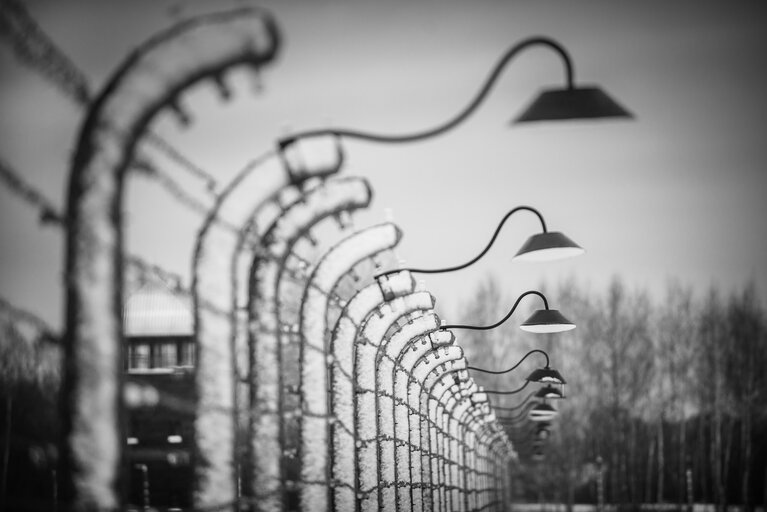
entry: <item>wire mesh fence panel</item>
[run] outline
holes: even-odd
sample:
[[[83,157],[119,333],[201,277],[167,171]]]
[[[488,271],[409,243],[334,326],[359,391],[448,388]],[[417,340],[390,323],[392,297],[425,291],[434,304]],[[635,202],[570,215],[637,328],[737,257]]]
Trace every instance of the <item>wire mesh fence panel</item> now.
[[[248,7],[186,19],[142,44],[116,70],[101,93],[91,94],[86,78],[34,22],[19,2],[9,2],[1,17],[20,57],[87,111],[71,171],[67,213],[62,213],[8,164],[0,160],[0,177],[5,187],[41,212],[41,220],[61,228],[67,237],[67,314],[63,362],[58,363],[59,345],[39,358],[64,368],[65,412],[63,495],[66,508],[105,510],[126,506],[118,488],[125,441],[120,425],[124,400],[133,407],[160,407],[193,420],[190,492],[194,510],[441,510],[471,510],[498,507],[507,497],[509,443],[485,401],[471,399],[480,389],[471,379],[453,333],[441,330],[431,293],[416,290],[412,276],[405,270],[378,277],[377,272],[393,267],[401,232],[391,223],[356,229],[351,214],[370,205],[372,191],[363,179],[330,177],[341,170],[344,156],[336,136],[309,137],[251,160],[218,192],[215,177],[147,127],[159,113],[167,111],[185,125],[191,119],[179,100],[191,86],[208,81],[227,98],[225,74],[240,66],[253,71],[272,61],[279,48],[279,32],[269,13]],[[143,280],[149,276],[192,299],[193,351],[185,348],[184,364],[194,362],[192,399],[145,383],[130,381],[123,387],[123,261]],[[123,251],[122,184],[129,168],[151,178],[176,201],[203,216],[192,255],[192,284],[183,290],[180,276]],[[33,343],[61,340],[41,322],[2,299],[2,323],[33,331]],[[147,370],[154,359],[168,367],[177,347],[168,345],[130,350],[132,365]],[[208,185],[205,198],[184,188],[169,169],[182,169]],[[318,152],[328,157],[316,163],[301,152]]]
[[[343,487],[352,492],[354,488],[332,480],[330,465],[333,438],[330,429],[334,419],[330,404],[332,397],[329,388],[329,372],[335,363],[334,358],[329,349],[328,310],[351,298],[335,293],[343,276],[353,273],[355,282],[367,282],[372,276],[360,276],[354,269],[360,262],[394,246],[399,241],[399,232],[391,223],[357,232],[334,247],[324,255],[314,270],[305,291],[301,307],[301,330],[303,338],[301,357],[301,389],[302,411],[301,438],[302,470],[301,477],[304,484],[300,495],[303,509],[326,510],[333,501],[331,489],[336,486]]]
[[[249,309],[250,323],[252,405],[253,413],[250,432],[252,480],[245,484],[262,509],[278,509],[283,506],[294,506],[297,502],[300,483],[300,426],[302,410],[300,401],[301,355],[304,338],[301,334],[301,303],[313,269],[323,254],[316,250],[316,244],[310,230],[329,220],[338,212],[366,206],[370,198],[368,187],[363,180],[348,179],[328,180],[323,186],[315,188],[296,199],[264,234],[262,247],[255,249],[250,281],[251,288]]]
[[[355,359],[355,414],[359,445],[358,450],[359,492],[362,496],[359,505],[362,510],[377,510],[383,499],[391,500],[395,498],[393,491],[393,483],[381,481],[381,475],[392,473],[394,468],[382,467],[379,455],[379,445],[380,441],[377,418],[377,405],[379,398],[376,392],[375,365],[379,348],[390,328],[400,319],[417,310],[427,311],[433,307],[433,297],[426,292],[417,292],[385,302],[371,315],[357,336]]]
[[[359,485],[359,464],[357,451],[364,446],[357,429],[356,414],[356,382],[355,378],[358,335],[362,330],[367,321],[388,298],[394,299],[413,294],[414,282],[408,273],[403,273],[388,281],[386,291],[376,283],[370,284],[355,294],[346,304],[331,334],[330,349],[335,364],[331,369],[331,399],[334,420],[332,432],[333,446],[331,469],[331,475],[335,485],[333,496],[333,504],[337,510],[354,510],[364,495]]]

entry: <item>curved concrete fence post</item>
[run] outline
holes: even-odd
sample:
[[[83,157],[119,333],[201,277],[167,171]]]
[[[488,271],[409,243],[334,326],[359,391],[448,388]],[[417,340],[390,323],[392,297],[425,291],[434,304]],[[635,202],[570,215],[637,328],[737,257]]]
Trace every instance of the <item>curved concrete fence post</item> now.
[[[435,417],[436,435],[432,440],[436,443],[437,451],[439,455],[436,459],[437,476],[439,480],[438,493],[440,510],[448,510],[453,507],[449,499],[450,484],[447,476],[452,463],[450,457],[450,436],[446,419],[445,405],[446,401],[444,394],[436,389],[440,384],[445,376],[466,368],[466,360],[462,356],[457,358],[448,358],[428,374],[423,384],[423,396],[429,397],[430,413]]]
[[[451,510],[458,510],[462,507],[459,492],[461,488],[461,481],[458,477],[462,458],[459,454],[460,437],[461,433],[459,427],[458,419],[451,415],[456,402],[456,396],[461,395],[460,386],[454,382],[460,372],[466,373],[466,361],[464,359],[455,361],[446,367],[445,371],[435,380],[430,393],[441,406],[444,429],[447,434],[444,440],[447,457],[444,472],[446,486],[445,495],[446,509]]]
[[[460,434],[461,443],[459,447],[460,452],[459,456],[461,460],[460,477],[461,496],[460,494],[461,506],[463,510],[470,510],[468,505],[470,486],[469,482],[471,477],[472,468],[468,453],[469,447],[469,443],[468,436],[470,433],[465,422],[464,413],[467,408],[471,406],[471,402],[468,397],[479,388],[473,380],[468,377],[468,373],[465,373],[466,381],[461,383],[459,394],[456,398],[450,414],[455,417],[460,429],[461,435]]]
[[[413,366],[413,382],[419,395],[419,407],[421,419],[421,444],[428,443],[429,449],[428,455],[422,458],[422,482],[428,482],[428,492],[424,492],[424,510],[438,510],[442,505],[440,501],[440,487],[442,483],[439,477],[439,466],[442,455],[440,447],[441,434],[438,430],[436,422],[436,404],[426,392],[427,380],[431,378],[432,372],[441,372],[441,365],[463,357],[463,350],[458,346],[453,344],[438,346],[426,354]]]
[[[279,35],[274,21],[266,12],[250,7],[190,19],[154,36],[133,52],[115,71],[90,107],[80,132],[70,172],[67,206],[66,265],[64,285],[66,290],[66,320],[63,398],[64,416],[62,439],[62,500],[73,509],[113,509],[121,506],[118,485],[123,441],[120,433],[122,365],[123,185],[126,169],[147,126],[161,110],[173,107],[178,97],[195,84],[214,79],[239,66],[257,67],[270,62],[278,51]],[[231,462],[211,453],[204,444],[199,447],[195,502],[201,506],[230,504],[235,498]]]
[[[475,400],[469,399],[467,401],[469,405],[462,414],[462,421],[467,425],[467,429],[469,440],[467,447],[466,455],[470,462],[470,471],[468,481],[468,510],[476,510],[482,508],[484,478],[484,446],[482,442],[481,433],[478,429],[479,424],[476,418],[487,404],[482,400]]]
[[[300,405],[298,398],[298,375],[300,343],[299,318],[300,304],[312,269],[321,255],[316,254],[311,230],[341,212],[363,208],[369,204],[371,193],[366,181],[358,178],[330,179],[301,195],[287,207],[266,232],[255,249],[250,275],[248,312],[249,316],[250,377],[251,381],[250,442],[252,481],[245,483],[258,510],[281,510],[297,501],[300,476],[298,466]]]
[[[236,255],[242,242],[242,231],[247,230],[255,211],[274,201],[293,184],[309,179],[311,174],[291,175],[275,160],[274,164],[258,168],[261,162],[253,161],[218,197],[197,235],[192,262],[195,337],[197,345],[196,387],[199,406],[195,422],[198,450],[208,454],[204,460],[213,461],[220,467],[229,466],[228,471],[238,478],[234,450],[243,443],[238,438],[241,422],[238,414],[226,414],[227,409],[237,411],[240,404],[237,391],[238,359],[244,362],[248,353],[238,354],[237,347],[244,345],[243,315],[238,313],[236,293]],[[220,229],[216,222],[225,211],[227,220],[241,227],[236,230]],[[325,174],[329,168],[318,168],[316,178]],[[245,482],[246,494],[251,495],[249,482]],[[298,190],[295,195],[302,197]],[[221,481],[216,486],[223,487]]]
[[[380,480],[382,474],[393,474],[394,468],[382,468],[378,452],[380,441],[378,434],[376,380],[376,371],[375,366],[380,345],[385,342],[388,332],[399,321],[407,318],[413,312],[431,310],[434,304],[433,297],[427,292],[417,292],[385,302],[371,315],[358,335],[355,345],[355,371],[354,378],[356,382],[355,403],[356,426],[358,435],[358,458],[360,507],[363,512],[376,511],[383,505],[383,499],[395,499],[390,485],[383,486]],[[389,402],[387,409],[391,410],[392,406]],[[394,429],[387,426],[387,431]]]
[[[454,470],[452,476],[452,481],[454,486],[454,490],[452,494],[452,503],[456,510],[465,510],[465,473],[466,469],[465,452],[465,426],[456,414],[456,407],[464,398],[464,389],[462,388],[463,380],[458,384],[454,384],[447,389],[448,397],[445,407],[446,412],[449,416],[454,439],[452,447],[455,460]],[[468,379],[468,373],[464,371],[455,373],[459,374],[463,374],[463,379]]]
[[[334,420],[332,427],[332,444],[331,478],[334,483],[333,496],[333,509],[338,510],[357,510],[363,495],[359,488],[357,450],[359,436],[355,419],[355,373],[356,341],[366,322],[385,302],[412,294],[416,284],[407,270],[389,276],[383,289],[378,283],[370,284],[355,294],[343,308],[330,337],[330,353],[335,364],[331,368],[331,394],[330,398]]]
[[[354,280],[361,280],[360,272],[353,271],[360,263],[394,247],[399,241],[401,234],[394,224],[384,224],[357,232],[340,242],[324,255],[315,268],[306,287],[301,305],[301,323],[300,330],[303,337],[301,348],[301,378],[300,387],[302,410],[300,435],[301,439],[301,480],[300,501],[302,510],[323,511],[329,509],[332,501],[332,489],[338,486],[354,493],[354,487],[342,482],[335,482],[331,477],[331,463],[333,452],[332,436],[330,430],[334,416],[329,404],[331,394],[328,373],[336,364],[330,350],[328,319],[330,309],[339,307],[339,303],[345,303],[350,297],[339,294],[338,285],[342,278],[354,272]],[[353,443],[347,443],[347,448],[353,450]],[[336,426],[343,429],[343,423]]]
[[[411,340],[400,354],[395,364],[394,385],[397,397],[405,397],[405,402],[396,402],[394,411],[407,411],[408,418],[406,424],[401,421],[402,412],[394,412],[398,419],[395,429],[395,437],[397,441],[397,452],[395,472],[399,475],[396,480],[410,478],[410,509],[418,512],[425,510],[423,502],[424,481],[422,480],[421,457],[428,453],[421,444],[420,385],[413,377],[413,370],[416,364],[428,353],[437,347],[453,345],[455,336],[449,331],[438,330],[425,336]],[[400,493],[400,500],[406,499],[405,493]]]
[[[492,489],[491,485],[490,448],[488,444],[488,436],[485,428],[487,417],[490,413],[490,407],[485,397],[482,401],[475,400],[475,406],[469,412],[469,424],[473,430],[477,431],[479,466],[479,482],[478,486],[479,494],[479,507],[483,509],[488,508],[491,504],[491,493]]]
[[[409,450],[409,444],[407,439],[409,415],[407,407],[407,390],[395,387],[395,377],[403,351],[416,339],[424,339],[439,328],[440,320],[435,314],[418,312],[409,318],[407,323],[394,332],[379,346],[376,365],[376,385],[379,445],[379,462],[380,472],[379,483],[383,489],[382,511],[412,510],[410,487],[412,485],[408,467],[402,467],[403,463],[410,462],[397,459],[397,452],[403,449]],[[394,490],[394,499],[391,499],[391,490]],[[406,471],[408,478],[403,478]]]

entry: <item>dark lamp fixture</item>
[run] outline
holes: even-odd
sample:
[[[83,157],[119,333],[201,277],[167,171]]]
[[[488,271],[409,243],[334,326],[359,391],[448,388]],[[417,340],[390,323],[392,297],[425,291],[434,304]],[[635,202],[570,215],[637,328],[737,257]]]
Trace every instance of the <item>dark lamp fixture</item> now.
[[[576,326],[566,318],[557,310],[547,308],[535,311],[525,322],[520,325],[520,329],[534,333],[549,333],[562,332],[574,329]]]
[[[550,384],[546,384],[548,385],[542,387],[533,395],[537,398],[548,399],[564,399],[565,397],[562,391]]]
[[[513,122],[515,123],[558,120],[610,118],[633,118],[633,115],[620,105],[600,88],[595,86],[575,87],[571,83],[568,88],[544,90]]]
[[[524,244],[512,259],[514,261],[524,261],[528,262],[537,261],[550,261],[572,257],[583,254],[585,250],[561,232],[545,232],[532,235]]]
[[[532,421],[539,422],[550,421],[557,416],[558,412],[551,405],[544,403],[539,403],[528,412],[528,418]]]
[[[489,242],[482,251],[470,260],[462,264],[449,267],[433,269],[413,268],[395,269],[376,275],[376,279],[406,270],[411,273],[432,274],[453,272],[466,268],[480,260],[489,250],[493,245],[506,221],[514,214],[520,211],[527,211],[533,213],[539,220],[542,232],[529,238],[512,259],[523,261],[548,261],[575,256],[585,253],[584,249],[560,232],[549,232],[545,221],[541,213],[533,207],[527,206],[517,206],[506,213],[497,226]]]
[[[459,329],[480,330],[490,330],[499,326],[508,320],[517,308],[520,302],[525,296],[533,294],[538,296],[542,299],[545,309],[537,311],[520,326],[525,331],[536,333],[550,333],[566,331],[575,328],[574,324],[568,320],[556,310],[550,309],[546,297],[540,292],[532,290],[523,293],[519,296],[510,310],[502,319],[492,325],[482,326],[451,324],[441,326],[440,329],[445,330]]]
[[[545,368],[540,368],[533,371],[526,379],[527,381],[540,383],[561,385],[566,384],[566,382],[562,375],[555,369],[546,366]]]
[[[331,135],[341,138],[352,138],[371,142],[391,144],[411,143],[432,138],[443,134],[460,125],[473,114],[484,101],[508,63],[521,52],[532,47],[545,47],[551,49],[561,58],[565,74],[565,84],[562,88],[543,91],[522,114],[515,119],[515,123],[550,120],[587,119],[617,117],[633,117],[630,113],[620,106],[599,88],[593,86],[583,87],[575,87],[573,64],[569,54],[561,44],[551,38],[538,36],[524,39],[513,45],[501,56],[475,95],[462,110],[438,125],[415,132],[400,134],[381,134],[341,128],[327,128],[303,131],[279,140],[278,147],[282,150],[303,138]]]

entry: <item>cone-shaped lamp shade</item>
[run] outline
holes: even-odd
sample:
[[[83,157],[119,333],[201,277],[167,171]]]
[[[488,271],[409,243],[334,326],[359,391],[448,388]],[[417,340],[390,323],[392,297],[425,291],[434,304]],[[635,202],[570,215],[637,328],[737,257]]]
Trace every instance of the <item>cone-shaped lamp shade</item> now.
[[[566,384],[566,382],[562,375],[556,370],[547,366],[546,368],[539,368],[533,371],[526,379],[528,381],[541,383],[562,384]]]
[[[556,417],[558,413],[551,405],[543,403],[538,404],[530,410],[528,414],[528,418],[532,421],[541,422],[545,421],[549,421]]]
[[[535,398],[560,399],[565,398],[561,390],[549,384],[540,388],[535,394]]]
[[[542,309],[534,312],[525,322],[520,325],[520,328],[526,331],[536,333],[548,333],[568,331],[575,328],[575,325],[563,316],[558,310],[550,309]]]
[[[543,91],[514,121],[514,123],[553,120],[611,118],[618,117],[632,118],[633,115],[616,102],[601,89],[595,86],[575,87],[568,89],[552,89]]]
[[[561,232],[546,232],[534,235],[530,237],[512,259],[515,261],[549,261],[567,258],[583,254],[585,250]]]

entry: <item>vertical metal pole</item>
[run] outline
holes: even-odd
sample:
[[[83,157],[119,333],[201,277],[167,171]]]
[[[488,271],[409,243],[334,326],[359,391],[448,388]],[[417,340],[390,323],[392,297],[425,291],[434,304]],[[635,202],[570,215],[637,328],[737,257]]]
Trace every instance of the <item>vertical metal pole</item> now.
[[[597,481],[597,512],[604,512],[604,479],[603,462],[601,456],[598,456],[596,461],[597,463],[598,478]]]
[[[52,469],[52,512],[58,512],[58,475],[56,469]]]
[[[150,504],[150,494],[148,474],[148,469],[147,465],[143,464],[137,464],[133,466],[142,473],[142,506],[144,510],[149,510]]]
[[[689,466],[686,470],[686,479],[687,501],[687,506],[688,512],[693,512],[694,503],[693,496],[693,480],[692,471]]]

